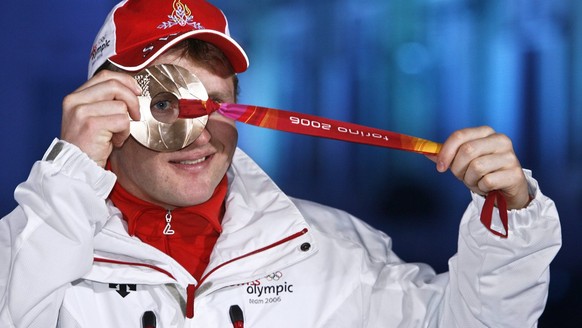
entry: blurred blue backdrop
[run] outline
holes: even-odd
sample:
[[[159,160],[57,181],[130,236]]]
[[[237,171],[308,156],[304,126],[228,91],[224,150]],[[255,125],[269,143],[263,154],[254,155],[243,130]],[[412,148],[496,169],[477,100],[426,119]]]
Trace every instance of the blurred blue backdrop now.
[[[552,284],[547,308],[539,327],[578,327],[582,321],[582,237],[582,64],[582,1],[568,0],[259,0],[255,1],[215,0],[229,18],[232,35],[244,46],[252,62],[249,71],[240,75],[242,91],[239,102],[294,110],[391,130],[443,142],[454,129],[487,124],[511,137],[523,166],[533,170],[545,193],[556,201],[562,218],[564,245],[552,268]],[[287,193],[344,209],[385,231],[393,238],[395,251],[405,260],[428,262],[438,271],[446,271],[448,258],[455,252],[458,221],[470,197],[464,188],[450,173],[438,174],[432,163],[421,155],[240,126],[240,146],[253,156]],[[32,164],[40,158],[53,138],[59,136],[61,99],[85,81],[88,56],[93,38],[115,1],[32,1],[3,1],[0,10],[3,28],[1,100],[9,114],[1,121],[0,138],[3,142],[0,199],[0,215],[6,215],[14,206],[13,189],[26,178]]]

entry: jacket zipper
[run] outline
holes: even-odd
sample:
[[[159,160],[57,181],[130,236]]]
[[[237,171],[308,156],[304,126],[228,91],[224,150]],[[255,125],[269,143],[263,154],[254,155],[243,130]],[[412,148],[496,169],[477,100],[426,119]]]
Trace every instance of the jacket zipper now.
[[[222,263],[203,276],[197,286],[193,284],[188,284],[186,291],[187,292],[186,299],[186,317],[190,319],[194,317],[194,297],[197,287],[202,285],[209,276],[219,269],[227,265],[244,258],[257,254],[275,247],[300,237],[307,233],[309,229],[305,228],[304,229],[280,240],[264,247],[250,252]],[[95,262],[100,262],[116,264],[147,267],[149,268],[165,274],[172,279],[176,280],[172,274],[165,270],[153,265],[141,263],[122,261],[93,257]],[[169,210],[170,216],[170,222],[171,220],[171,214]]]
[[[198,286],[201,286],[209,276],[219,269],[229,264],[239,260],[262,252],[278,246],[285,243],[300,237],[307,233],[309,229],[305,228],[300,231],[271,244],[264,247],[242,255],[222,263],[214,268],[201,278],[200,283],[199,281]],[[186,315],[189,319],[193,318],[194,314],[194,295],[197,287],[194,285],[188,285],[187,290]]]

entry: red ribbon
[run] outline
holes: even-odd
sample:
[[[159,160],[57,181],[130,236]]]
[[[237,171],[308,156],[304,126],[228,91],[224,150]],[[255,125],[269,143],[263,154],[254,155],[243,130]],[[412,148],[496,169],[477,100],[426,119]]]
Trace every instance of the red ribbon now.
[[[206,115],[216,111],[225,116],[244,123],[266,128],[282,131],[331,139],[396,149],[426,154],[437,154],[442,145],[428,140],[393,132],[351,123],[334,120],[312,115],[264,107],[225,103],[218,104],[211,100],[189,100],[181,99],[179,105],[181,118],[193,118]]]
[[[442,145],[431,141],[402,134],[359,125],[306,114],[264,107],[246,105],[223,103],[219,104],[209,99],[205,101],[185,99],[180,99],[180,118],[193,118],[211,114],[212,112],[217,111],[223,115],[238,121],[248,124],[283,131],[345,141],[428,154],[438,154]],[[480,217],[481,222],[492,233],[503,238],[508,238],[508,218],[506,201],[501,191],[490,191],[487,196]],[[493,209],[496,203],[499,210],[501,222],[506,232],[501,233],[491,228]]]
[[[507,204],[505,198],[501,192],[497,190],[493,190],[495,191],[490,191],[487,195],[481,212],[480,219],[483,224],[489,231],[498,236],[503,238],[507,238],[509,230],[508,225],[508,221]],[[495,203],[497,203],[498,210],[502,224],[504,229],[504,233],[499,232],[491,228],[491,223],[493,215],[493,208],[495,207]]]

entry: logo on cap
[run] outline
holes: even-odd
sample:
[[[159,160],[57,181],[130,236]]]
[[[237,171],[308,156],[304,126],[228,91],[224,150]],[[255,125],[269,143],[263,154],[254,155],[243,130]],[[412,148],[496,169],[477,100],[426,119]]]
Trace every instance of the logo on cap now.
[[[90,57],[91,61],[97,58],[106,48],[110,46],[110,40],[109,40],[104,36],[103,36],[96,42],[94,44],[91,50]]]
[[[190,10],[187,5],[182,4],[181,0],[175,0],[173,3],[173,12],[168,16],[169,20],[158,25],[157,29],[165,29],[170,28],[176,25],[179,25],[183,27],[187,25],[192,27],[195,29],[205,29],[200,23],[194,21],[194,18]]]

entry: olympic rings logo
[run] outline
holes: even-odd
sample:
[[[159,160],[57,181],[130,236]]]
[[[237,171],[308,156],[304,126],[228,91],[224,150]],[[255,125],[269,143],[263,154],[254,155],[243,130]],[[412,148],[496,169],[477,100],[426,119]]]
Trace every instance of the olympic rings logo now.
[[[280,280],[283,276],[283,274],[279,271],[278,271],[266,276],[266,279],[269,281],[276,281]]]

